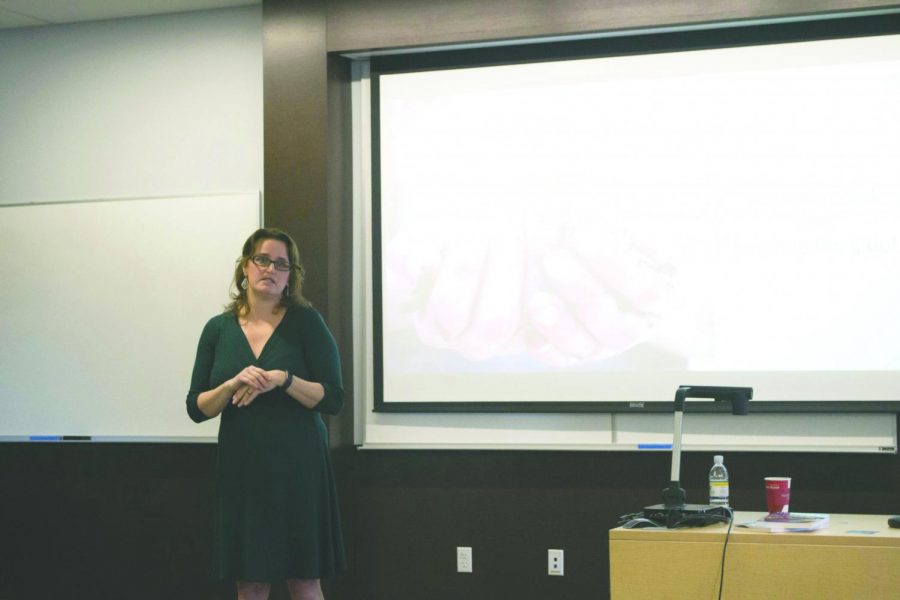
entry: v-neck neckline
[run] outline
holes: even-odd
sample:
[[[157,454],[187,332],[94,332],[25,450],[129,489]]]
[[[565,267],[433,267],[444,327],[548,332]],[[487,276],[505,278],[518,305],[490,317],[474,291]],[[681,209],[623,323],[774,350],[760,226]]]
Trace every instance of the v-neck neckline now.
[[[240,318],[236,317],[235,321],[244,340],[246,349],[248,350],[255,363],[259,362],[265,353],[271,341],[275,336],[279,329],[286,319],[288,310],[286,308],[280,320],[266,339],[261,348],[259,355],[256,355],[251,344],[246,332],[240,324]]]

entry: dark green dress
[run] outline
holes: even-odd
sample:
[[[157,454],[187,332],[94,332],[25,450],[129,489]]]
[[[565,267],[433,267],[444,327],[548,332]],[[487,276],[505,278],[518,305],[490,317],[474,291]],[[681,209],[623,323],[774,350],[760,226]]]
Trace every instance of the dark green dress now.
[[[312,411],[277,388],[256,398],[249,406],[239,408],[229,403],[220,416],[216,485],[214,568],[217,578],[246,581],[276,581],[292,578],[312,579],[330,577],[345,568],[343,542],[325,425],[319,413],[336,414],[343,404],[342,378],[335,341],[318,312],[311,308],[295,306],[289,309],[256,359],[235,316],[227,312],[211,319],[202,330],[187,400],[187,413],[197,423],[208,418],[197,407],[197,395],[217,387],[251,364],[266,370],[286,369],[295,376],[324,385],[325,397]]]

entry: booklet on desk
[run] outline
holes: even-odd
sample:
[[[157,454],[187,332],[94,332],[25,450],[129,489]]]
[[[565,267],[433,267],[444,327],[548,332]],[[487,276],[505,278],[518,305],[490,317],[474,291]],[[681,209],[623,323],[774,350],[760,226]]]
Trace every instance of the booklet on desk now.
[[[742,527],[760,530],[766,530],[774,533],[781,532],[806,532],[826,528],[829,523],[829,515],[817,513],[790,513],[786,514],[771,514],[761,519],[757,519],[738,524],[738,527]]]

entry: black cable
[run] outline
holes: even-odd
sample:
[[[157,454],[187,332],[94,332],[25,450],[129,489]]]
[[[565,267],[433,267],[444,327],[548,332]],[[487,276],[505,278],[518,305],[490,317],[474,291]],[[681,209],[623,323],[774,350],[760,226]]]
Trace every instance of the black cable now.
[[[691,514],[683,517],[679,520],[672,524],[670,528],[701,527],[717,523],[729,523],[729,518],[720,515],[710,514]]]
[[[619,517],[618,522],[619,526],[623,525],[627,522],[633,519],[641,517],[643,514],[642,510],[637,512],[626,514]]]
[[[665,528],[665,525],[643,517],[643,511],[632,513],[620,516],[618,525],[626,529],[650,527],[661,528]]]
[[[724,578],[725,562],[726,553],[728,542],[730,538],[730,534],[734,520],[734,511],[729,507],[721,507],[729,513],[728,526],[724,542],[721,562],[720,573],[719,591],[718,596],[719,600],[722,598]]]

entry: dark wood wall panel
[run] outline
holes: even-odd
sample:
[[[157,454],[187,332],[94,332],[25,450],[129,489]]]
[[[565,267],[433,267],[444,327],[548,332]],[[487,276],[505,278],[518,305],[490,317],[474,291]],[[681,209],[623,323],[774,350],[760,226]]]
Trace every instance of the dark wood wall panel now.
[[[352,203],[352,164],[350,159],[351,129],[350,66],[349,62],[330,54],[327,58],[327,126],[327,186],[325,198],[327,205],[327,233],[329,242],[326,250],[327,286],[327,313],[330,317],[329,324],[341,351],[344,385],[348,400],[348,409],[338,416],[330,419],[332,444],[336,446],[353,445],[352,389],[354,383],[352,357],[353,338],[352,321],[353,298],[352,261],[353,226]]]
[[[359,451],[354,482],[357,506],[354,513],[356,554],[352,576],[353,594],[341,597],[377,600],[493,600],[502,598],[572,600],[609,598],[608,530],[617,525],[617,517],[661,501],[661,491],[669,478],[670,454],[663,452],[549,452]],[[897,513],[900,492],[897,456],[756,453],[726,453],[725,461],[730,471],[732,505],[740,510],[761,510],[765,508],[764,476],[789,472],[794,478],[792,505],[802,511]],[[711,452],[683,454],[681,478],[690,502],[707,501],[707,474],[712,462]],[[546,549],[565,549],[565,576],[552,578],[546,574]],[[473,574],[455,573],[455,546],[473,546]]]
[[[337,52],[543,36],[722,21],[804,15],[898,5],[888,0],[861,1],[851,0],[720,0],[715,2],[643,0],[483,0],[426,1],[419,0],[329,0],[328,5],[328,24],[327,47],[330,52]]]
[[[202,600],[232,597],[232,587],[212,580],[212,508],[216,446],[212,444],[9,443],[0,445],[0,592],[0,600],[48,600],[58,598],[134,599],[187,598]]]
[[[263,3],[264,177],[265,223],[288,231],[297,242],[307,272],[304,293],[320,311],[327,314],[328,306],[327,276],[328,234],[326,191],[327,187],[327,72],[325,48],[325,0],[268,0]]]
[[[544,452],[362,451],[345,448],[335,452],[351,572],[327,585],[329,600],[587,599],[608,597],[608,560],[607,531],[620,515],[657,502],[669,474],[670,456],[664,452]],[[216,600],[234,598],[231,586],[210,580],[215,446],[188,444],[6,444],[0,446],[0,561],[0,599],[37,600],[65,597]],[[726,453],[735,508],[756,511],[764,506],[763,476],[790,473],[794,478],[792,505],[798,510],[900,514],[900,462],[897,455]],[[706,474],[712,461],[709,453],[685,453],[681,477],[691,502],[706,498]],[[566,575],[560,579],[545,576],[545,552],[552,546],[566,550]],[[459,545],[473,546],[475,573],[455,574],[455,547]],[[274,600],[287,598],[280,587],[272,594]]]

